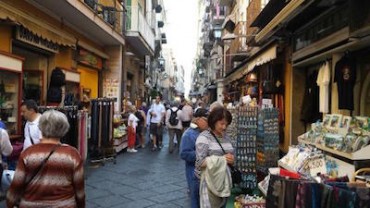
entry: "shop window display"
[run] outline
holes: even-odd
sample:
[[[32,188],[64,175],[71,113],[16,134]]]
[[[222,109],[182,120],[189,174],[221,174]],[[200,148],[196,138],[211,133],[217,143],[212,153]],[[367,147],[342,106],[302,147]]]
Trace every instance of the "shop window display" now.
[[[32,99],[36,101],[39,105],[42,104],[42,90],[43,76],[42,71],[32,70],[25,70],[23,74],[23,100]]]
[[[8,72],[1,72],[0,77],[0,116],[1,120],[5,125],[6,129],[7,129],[9,134],[16,134],[17,130],[18,110],[18,103],[19,81],[19,75],[14,73]]]

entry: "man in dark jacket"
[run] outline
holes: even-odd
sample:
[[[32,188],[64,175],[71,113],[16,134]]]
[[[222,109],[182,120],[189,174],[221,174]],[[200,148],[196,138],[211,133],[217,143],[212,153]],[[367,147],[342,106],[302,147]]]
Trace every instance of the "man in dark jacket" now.
[[[180,151],[180,157],[185,161],[186,177],[191,198],[191,207],[196,208],[200,207],[199,200],[199,179],[195,175],[194,168],[195,170],[196,153],[195,146],[196,140],[200,133],[208,128],[207,120],[208,112],[205,108],[200,108],[193,114],[193,118],[191,122],[190,127],[184,132],[181,140]]]

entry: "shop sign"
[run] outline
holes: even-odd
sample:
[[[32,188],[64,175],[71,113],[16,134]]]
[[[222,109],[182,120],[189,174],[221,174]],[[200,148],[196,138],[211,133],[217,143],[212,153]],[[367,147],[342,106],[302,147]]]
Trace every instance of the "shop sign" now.
[[[103,59],[94,54],[83,49],[79,49],[78,58],[78,62],[82,63],[83,64],[91,66],[95,68],[102,69],[103,63]]]
[[[20,26],[19,25],[16,29],[16,39],[18,40],[48,51],[55,53],[59,53],[59,46],[58,44],[41,37],[40,37],[33,33],[29,30],[24,27]]]

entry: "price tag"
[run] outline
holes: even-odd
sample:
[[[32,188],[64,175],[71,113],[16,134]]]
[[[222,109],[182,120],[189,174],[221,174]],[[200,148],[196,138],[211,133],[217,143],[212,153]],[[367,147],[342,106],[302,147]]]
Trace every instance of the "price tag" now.
[[[317,159],[310,161],[308,165],[309,167],[309,171],[311,176],[317,176],[318,173],[322,174],[326,174],[327,173],[325,160],[322,157],[321,159]]]

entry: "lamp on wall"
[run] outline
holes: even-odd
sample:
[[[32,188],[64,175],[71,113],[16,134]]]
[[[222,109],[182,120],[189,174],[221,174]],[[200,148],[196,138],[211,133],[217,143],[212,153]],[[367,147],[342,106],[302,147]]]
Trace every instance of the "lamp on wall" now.
[[[134,56],[135,54],[129,51],[127,51],[126,50],[125,55],[130,56]]]

